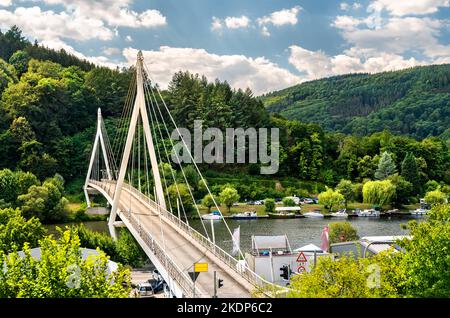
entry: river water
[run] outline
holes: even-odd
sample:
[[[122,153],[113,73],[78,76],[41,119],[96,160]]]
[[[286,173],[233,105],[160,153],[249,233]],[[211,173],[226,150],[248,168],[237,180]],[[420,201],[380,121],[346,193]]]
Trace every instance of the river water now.
[[[269,219],[247,220],[237,220],[227,219],[226,221],[231,231],[240,225],[241,243],[241,248],[243,252],[247,252],[251,250],[251,235],[287,235],[292,249],[295,249],[310,243],[320,246],[321,241],[320,236],[323,228],[331,222],[342,221],[337,219],[322,219],[298,218],[296,219]],[[358,236],[403,235],[408,234],[408,230],[401,229],[401,224],[406,224],[412,217],[404,217],[376,218],[364,217],[349,218],[348,220],[357,230]],[[223,221],[214,221],[215,237],[216,243],[227,251],[232,250],[232,244],[230,235]],[[95,231],[108,233],[107,223],[102,221],[84,223],[87,228]],[[205,233],[201,220],[190,220],[189,224],[203,234]],[[69,224],[47,225],[48,233],[55,233],[56,226],[63,228]],[[203,221],[206,228],[209,234],[211,233],[211,221]]]
[[[320,246],[321,242],[320,236],[322,231],[325,226],[332,222],[341,221],[336,219],[294,218],[296,219],[269,219],[247,220],[234,220],[228,219],[226,220],[231,232],[240,225],[240,234],[241,248],[243,252],[247,252],[251,250],[251,235],[287,235],[291,248],[295,249],[311,243]],[[359,236],[403,235],[408,234],[408,230],[402,229],[400,224],[405,224],[414,218],[408,217],[372,218],[368,217],[348,218],[348,220],[356,229]],[[214,221],[214,228],[216,243],[227,251],[232,250],[232,244],[230,235],[223,221]],[[190,221],[190,225],[202,233],[205,232],[199,219],[194,221]],[[211,221],[203,221],[208,233],[211,233]]]

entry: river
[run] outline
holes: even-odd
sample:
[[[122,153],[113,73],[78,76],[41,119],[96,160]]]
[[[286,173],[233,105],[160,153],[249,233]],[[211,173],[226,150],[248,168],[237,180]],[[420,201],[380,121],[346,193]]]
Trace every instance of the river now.
[[[245,252],[250,251],[251,247],[251,235],[280,235],[287,234],[292,250],[310,243],[320,246],[321,241],[320,236],[323,228],[331,222],[340,221],[335,219],[320,219],[299,218],[295,219],[269,219],[247,220],[235,220],[227,219],[226,221],[231,231],[240,225],[241,239],[241,249]],[[405,217],[375,218],[364,218],[360,217],[347,219],[357,230],[359,236],[402,235],[408,234],[408,230],[402,229],[400,224],[406,224],[412,217]],[[231,251],[232,245],[231,238],[222,220],[214,221],[216,243],[227,251]],[[108,232],[107,224],[103,221],[98,221],[94,222],[88,222],[84,225],[89,229],[100,232]],[[201,220],[190,220],[189,224],[203,234],[204,232]],[[63,227],[70,224],[58,224],[56,225],[47,225],[48,233],[56,233],[55,226]],[[203,221],[209,233],[211,228],[210,221]]]

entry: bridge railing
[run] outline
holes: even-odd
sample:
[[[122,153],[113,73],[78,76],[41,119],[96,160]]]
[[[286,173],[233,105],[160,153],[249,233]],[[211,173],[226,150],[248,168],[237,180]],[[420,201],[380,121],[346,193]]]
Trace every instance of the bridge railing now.
[[[196,241],[224,263],[235,272],[246,280],[252,285],[259,287],[262,287],[274,284],[264,279],[249,268],[247,264],[240,263],[239,261],[207,238],[202,234],[184,222],[172,213],[162,208],[147,196],[142,193],[137,189],[133,187],[129,184],[125,183],[124,185],[127,189],[144,202],[148,204],[166,218]],[[106,183],[115,183],[115,181],[105,180],[101,180]]]
[[[146,245],[160,262],[167,272],[169,276],[173,279],[182,290],[187,297],[208,297],[208,295],[202,295],[198,288],[195,287],[196,290],[194,295],[194,284],[191,278],[176,265],[176,264],[168,255],[160,245],[148,232],[134,215],[130,211],[126,212],[125,211],[120,214],[121,217],[125,217],[133,228],[139,235]],[[90,180],[90,182],[100,187],[102,187],[106,181],[102,182],[94,180]],[[111,189],[107,189],[108,193]],[[130,189],[130,188],[127,184],[127,188]]]

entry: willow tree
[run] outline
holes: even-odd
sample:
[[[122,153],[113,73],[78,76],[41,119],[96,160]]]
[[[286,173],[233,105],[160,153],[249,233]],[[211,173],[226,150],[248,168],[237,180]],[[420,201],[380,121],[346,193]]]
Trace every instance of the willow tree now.
[[[368,203],[375,204],[381,206],[391,203],[394,198],[396,193],[396,189],[390,180],[385,180],[381,181],[370,181],[364,184],[363,189],[363,199],[364,203]]]

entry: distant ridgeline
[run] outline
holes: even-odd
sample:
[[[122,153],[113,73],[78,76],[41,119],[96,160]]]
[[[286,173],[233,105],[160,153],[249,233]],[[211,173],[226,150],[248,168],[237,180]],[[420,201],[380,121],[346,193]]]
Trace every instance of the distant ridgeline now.
[[[0,32],[0,58],[8,62],[15,52],[20,50],[26,52],[32,58],[40,60],[48,60],[59,64],[66,67],[69,66],[77,66],[84,71],[88,71],[94,68],[94,64],[88,61],[79,59],[78,57],[68,53],[62,49],[58,51],[41,46],[35,41],[33,44],[22,36],[21,30],[14,26],[11,29],[4,33]]]
[[[282,90],[270,93],[261,98],[269,111],[273,113],[279,113],[290,120],[298,120],[303,122],[320,124],[325,130],[366,135],[386,129],[395,134],[408,135],[419,139],[431,136],[440,136],[446,139],[450,139],[450,64],[418,67],[397,71],[374,74],[352,74],[333,77],[307,82]]]
[[[348,75],[310,82],[261,97],[255,97],[249,89],[234,89],[225,81],[209,81],[203,76],[186,72],[175,72],[168,87],[162,94],[178,126],[193,130],[194,120],[204,120],[203,127],[232,128],[278,127],[280,131],[280,169],[273,181],[289,176],[303,181],[335,185],[343,178],[356,182],[373,179],[382,153],[388,152],[395,164],[397,173],[402,173],[402,164],[406,157],[415,156],[421,186],[430,181],[450,184],[450,157],[447,140],[450,136],[450,65],[441,65],[373,75]],[[85,175],[95,130],[97,108],[101,107],[109,137],[119,145],[124,140],[114,140],[115,135],[126,137],[126,128],[116,130],[132,78],[132,69],[112,70],[108,68],[95,66],[63,51],[55,51],[30,42],[23,37],[20,30],[14,27],[5,33],[0,33],[0,150],[0,169],[22,170],[32,172],[42,181],[58,172],[67,181],[80,179]],[[215,178],[226,180],[240,174],[245,178],[260,171],[258,164],[207,164],[201,169],[222,173]],[[266,191],[275,191],[274,186],[264,187],[258,178],[252,185],[235,183],[241,196],[249,198],[282,197],[278,194]],[[366,136],[346,135],[336,131],[361,134]],[[289,188],[299,186],[283,184]]]

